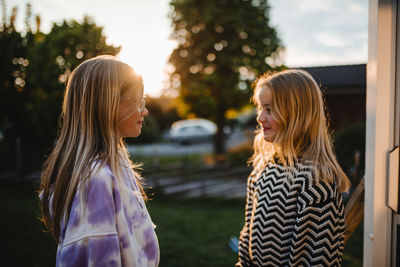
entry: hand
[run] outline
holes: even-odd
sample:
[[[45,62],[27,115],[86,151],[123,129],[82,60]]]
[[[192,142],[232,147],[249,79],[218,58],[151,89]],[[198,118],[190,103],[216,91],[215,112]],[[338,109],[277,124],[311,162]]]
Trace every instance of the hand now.
[[[239,240],[238,239],[236,236],[232,236],[230,239],[229,244],[230,247],[233,252],[238,253]]]

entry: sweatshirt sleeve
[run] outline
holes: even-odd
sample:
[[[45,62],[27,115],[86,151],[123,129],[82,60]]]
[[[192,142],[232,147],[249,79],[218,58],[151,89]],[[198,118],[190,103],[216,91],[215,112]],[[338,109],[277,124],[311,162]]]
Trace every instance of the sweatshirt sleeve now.
[[[79,192],[75,195],[67,224],[62,231],[62,241],[58,248],[57,257],[57,266],[121,266],[120,243],[116,227],[116,211],[119,199],[116,196],[116,191],[115,184],[112,176],[103,172],[92,178],[88,185],[81,195]]]
[[[245,223],[243,228],[240,234],[239,245],[239,262],[237,262],[235,266],[240,267],[245,266],[249,266],[251,262],[249,252],[249,236],[250,222],[252,215],[253,203],[254,185],[254,181],[255,175],[250,175],[247,182],[247,193],[246,197],[245,216]]]
[[[72,266],[76,267],[97,266],[121,266],[121,258],[119,252],[119,241],[117,235],[110,235],[106,236],[89,236],[85,238],[64,246],[62,250],[58,252],[57,259],[57,266]]]
[[[290,257],[290,266],[340,266],[344,247],[344,232],[345,228],[344,215],[344,209],[341,196],[333,186],[322,182],[311,187],[305,186],[305,189],[299,194],[297,204],[297,213],[292,242]]]

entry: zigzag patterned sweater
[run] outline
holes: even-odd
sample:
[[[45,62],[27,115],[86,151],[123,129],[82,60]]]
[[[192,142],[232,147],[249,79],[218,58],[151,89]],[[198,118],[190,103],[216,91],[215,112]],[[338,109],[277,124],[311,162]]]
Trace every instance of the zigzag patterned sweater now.
[[[315,184],[313,166],[296,163],[294,167],[285,167],[269,162],[260,175],[249,176],[247,186],[247,201],[245,209],[245,224],[240,234],[239,249],[239,261],[236,266],[341,266],[344,243],[344,233],[345,229],[344,208],[342,198],[335,185],[322,182]],[[294,179],[287,179],[290,175]]]

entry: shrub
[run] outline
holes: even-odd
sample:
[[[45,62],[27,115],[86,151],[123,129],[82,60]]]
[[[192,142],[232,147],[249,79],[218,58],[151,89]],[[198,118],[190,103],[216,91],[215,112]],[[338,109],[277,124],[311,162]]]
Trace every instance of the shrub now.
[[[358,184],[358,179],[363,175],[365,163],[365,123],[357,123],[359,124],[350,125],[341,129],[333,135],[334,144],[336,152],[337,158],[344,171],[349,175],[352,181],[353,185]],[[360,165],[356,166],[355,161],[355,155],[358,150],[359,156],[359,164]]]
[[[145,117],[142,129],[142,131],[139,137],[135,138],[127,138],[127,143],[149,143],[157,141],[160,139],[160,131],[159,126],[157,122],[153,117],[153,116],[149,114],[149,115]]]
[[[247,142],[234,147],[233,147],[228,150],[227,155],[228,164],[231,166],[246,166],[249,159],[252,156],[253,152],[252,146],[252,142]]]

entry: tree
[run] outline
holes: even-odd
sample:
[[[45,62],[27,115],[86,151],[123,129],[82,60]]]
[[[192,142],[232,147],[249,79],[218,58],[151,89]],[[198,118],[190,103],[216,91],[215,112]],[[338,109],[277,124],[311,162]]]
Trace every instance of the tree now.
[[[6,143],[12,144],[17,136],[21,138],[25,146],[38,146],[49,145],[54,139],[56,135],[58,118],[61,110],[61,106],[66,80],[73,69],[84,60],[100,54],[110,54],[115,55],[120,51],[120,47],[115,47],[108,45],[102,31],[102,27],[97,26],[89,17],[85,17],[82,22],[72,21],[65,21],[61,24],[53,24],[51,31],[47,34],[40,32],[40,17],[36,16],[36,32],[33,32],[30,25],[31,15],[30,4],[26,13],[26,34],[20,34],[13,26],[18,9],[14,9],[8,23],[3,11],[3,24],[0,29],[0,48],[5,54],[0,59],[0,131],[4,132]],[[1,3],[4,9],[5,4],[4,0]]]
[[[5,0],[1,1],[2,11],[2,24],[0,28],[0,50],[2,51],[2,55],[0,58],[0,131],[4,133],[7,129],[9,134],[5,133],[5,140],[10,139],[11,143],[14,143],[15,139],[15,121],[19,120],[17,108],[23,104],[24,100],[24,96],[22,93],[22,89],[25,84],[25,69],[27,65],[26,56],[27,58],[27,48],[24,37],[15,29],[15,23],[18,11],[18,8],[13,8],[10,17],[6,16]],[[11,135],[14,137],[12,138],[6,138]]]
[[[241,107],[249,102],[250,92],[250,83],[257,75],[281,64],[279,58],[280,41],[274,28],[269,26],[269,7],[266,0],[216,0],[212,1],[184,0],[171,0],[172,10],[170,14],[174,28],[171,38],[177,41],[178,45],[170,56],[169,62],[172,66],[170,73],[170,84],[179,90],[181,99],[190,107],[190,112],[200,117],[205,117],[215,121],[218,127],[215,143],[215,152],[220,153],[224,151],[224,141],[223,128],[225,124],[225,114],[228,109]]]
[[[34,45],[30,46],[28,51],[30,64],[27,69],[26,91],[31,93],[30,102],[32,108],[31,122],[35,127],[36,131],[34,137],[46,143],[51,140],[56,136],[57,122],[61,109],[61,105],[66,82],[72,70],[83,61],[101,54],[106,54],[115,55],[120,51],[120,47],[114,47],[107,44],[106,39],[102,32],[102,27],[97,26],[90,17],[85,17],[81,23],[73,20],[69,21],[65,21],[61,24],[54,24],[50,32],[46,35],[40,34],[33,34]]]

